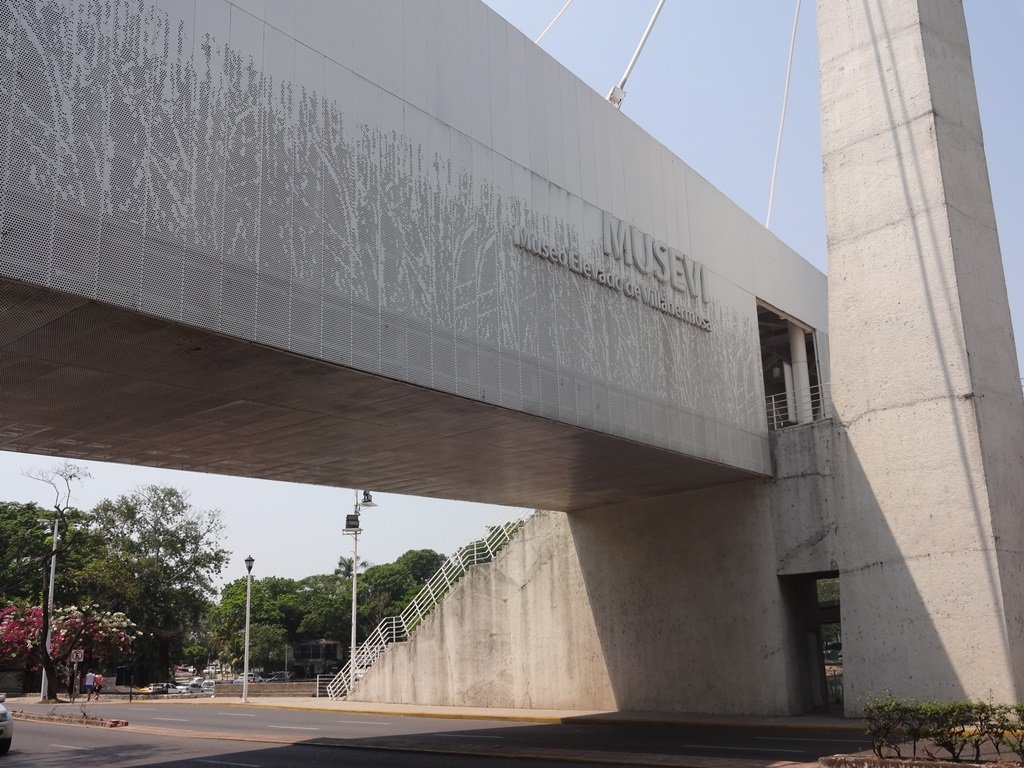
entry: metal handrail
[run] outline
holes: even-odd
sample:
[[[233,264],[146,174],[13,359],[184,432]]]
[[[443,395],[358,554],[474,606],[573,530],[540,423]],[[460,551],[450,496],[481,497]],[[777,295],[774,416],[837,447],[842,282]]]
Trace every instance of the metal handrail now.
[[[832,413],[830,383],[813,385],[802,392],[784,392],[766,396],[766,414],[769,430],[776,430],[800,424],[820,421],[831,417]]]
[[[437,605],[472,566],[490,562],[523,526],[528,518],[524,518],[492,526],[486,536],[461,548],[448,558],[399,615],[385,618],[355,651],[350,659],[326,686],[327,695],[332,699],[346,698],[352,691],[352,665],[355,664],[355,682],[359,680],[365,672],[393,643],[406,641]]]

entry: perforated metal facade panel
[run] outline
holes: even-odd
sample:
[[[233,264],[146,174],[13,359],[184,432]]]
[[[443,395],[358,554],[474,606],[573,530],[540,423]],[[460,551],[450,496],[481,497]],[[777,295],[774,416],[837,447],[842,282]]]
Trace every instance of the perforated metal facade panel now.
[[[63,291],[307,356],[764,474],[770,469],[761,395],[753,293],[728,280],[700,231],[720,224],[711,213],[692,218],[693,206],[713,209],[719,197],[705,182],[487,9],[474,3],[440,3],[427,15],[416,4],[307,2],[267,4],[273,24],[223,0],[6,1],[0,5],[0,150],[6,172],[0,192],[0,275]],[[603,228],[609,214],[640,239],[646,253],[657,240],[704,264],[704,296],[671,289],[607,256]],[[539,249],[564,250],[621,278],[618,289],[516,245],[532,238]],[[646,285],[709,325],[710,332],[648,304],[638,294]],[[750,252],[780,250],[771,236],[751,228]]]

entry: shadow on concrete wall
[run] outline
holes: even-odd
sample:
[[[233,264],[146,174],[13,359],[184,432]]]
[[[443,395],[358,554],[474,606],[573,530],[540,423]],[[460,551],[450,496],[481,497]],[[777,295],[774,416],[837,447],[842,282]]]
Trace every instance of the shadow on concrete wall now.
[[[808,659],[809,612],[817,609],[812,580],[780,579],[773,533],[772,482],[756,481],[695,491],[667,499],[570,515],[570,526],[618,709],[773,715],[792,715],[816,709],[814,669],[821,659]],[[917,674],[954,682],[956,678],[937,631],[907,569],[893,566],[901,561],[899,550],[855,460],[845,468],[847,487],[861,489],[851,503],[877,543],[878,563],[868,564],[867,575],[840,570],[844,609],[844,658],[848,685],[847,714],[858,712],[864,697],[890,690],[906,690]],[[891,675],[879,685],[857,685],[879,661],[883,653],[886,669],[906,669],[905,678]],[[952,684],[947,691],[950,698],[964,697],[965,690]],[[863,619],[851,622],[848,636],[846,612]]]

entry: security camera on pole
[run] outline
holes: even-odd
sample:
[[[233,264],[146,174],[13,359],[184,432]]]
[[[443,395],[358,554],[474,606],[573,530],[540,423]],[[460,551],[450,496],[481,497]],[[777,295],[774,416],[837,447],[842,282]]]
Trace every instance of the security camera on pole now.
[[[358,538],[361,531],[359,515],[362,508],[371,508],[377,506],[373,501],[371,493],[364,490],[360,501],[359,491],[354,491],[355,495],[354,512],[346,516],[346,523],[343,534],[353,536],[352,577],[351,645],[349,693],[353,690],[357,680],[356,660],[357,656],[357,581],[358,559]]]

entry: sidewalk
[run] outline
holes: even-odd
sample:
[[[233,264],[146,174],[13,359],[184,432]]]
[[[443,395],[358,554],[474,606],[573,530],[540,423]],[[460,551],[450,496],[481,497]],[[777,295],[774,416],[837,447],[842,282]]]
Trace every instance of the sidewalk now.
[[[310,709],[368,714],[460,719],[482,719],[542,723],[568,723],[676,725],[742,728],[801,729],[811,728],[863,735],[867,729],[865,720],[826,715],[780,716],[776,717],[713,715],[686,713],[606,711],[592,710],[485,708],[360,702],[311,697],[270,697],[262,696],[249,698],[249,706],[264,706],[295,709]],[[206,700],[210,703],[240,702],[238,697],[219,697]]]

